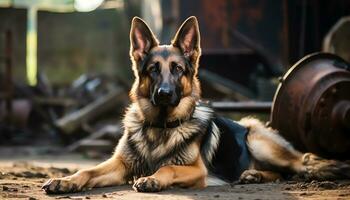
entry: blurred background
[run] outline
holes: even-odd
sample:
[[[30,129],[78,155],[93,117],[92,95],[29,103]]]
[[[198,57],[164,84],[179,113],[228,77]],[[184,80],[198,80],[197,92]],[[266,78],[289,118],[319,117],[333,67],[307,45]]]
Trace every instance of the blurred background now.
[[[163,44],[169,43],[178,27],[188,17],[194,14],[199,20],[203,53],[200,64],[200,78],[202,85],[204,99],[211,101],[217,110],[234,118],[249,114],[254,114],[263,119],[268,120],[274,94],[279,83],[279,79],[290,67],[294,63],[309,53],[323,51],[335,53],[348,61],[350,60],[349,29],[350,0],[282,0],[278,1],[268,0],[122,0],[0,0],[0,145],[5,146],[19,145],[24,146],[34,144],[45,152],[64,146],[66,151],[82,151],[93,157],[98,157],[101,152],[111,152],[121,132],[120,123],[124,109],[128,102],[128,91],[133,80],[129,57],[129,31],[131,19],[135,16],[140,16],[146,21]]]

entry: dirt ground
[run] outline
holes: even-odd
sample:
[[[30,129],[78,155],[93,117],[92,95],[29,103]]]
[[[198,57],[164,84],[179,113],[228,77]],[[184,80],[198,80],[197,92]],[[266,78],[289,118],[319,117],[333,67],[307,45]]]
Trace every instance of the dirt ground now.
[[[154,199],[158,200],[171,199],[169,200],[199,199],[203,200],[210,199],[247,199],[251,200],[274,199],[350,199],[350,181],[329,181],[317,182],[315,181],[309,182],[284,181],[277,183],[242,185],[232,185],[210,186],[204,189],[200,190],[174,188],[158,193],[137,193],[133,191],[130,185],[115,187],[99,188],[74,194],[54,195],[47,195],[41,189],[41,185],[50,177],[59,177],[69,175],[77,170],[85,167],[92,166],[102,160],[95,160],[87,159],[80,155],[73,154],[69,155],[54,156],[44,155],[46,156],[26,154],[19,156],[11,156],[6,150],[0,149],[0,199],[29,199],[33,200],[38,199],[124,199],[128,200],[135,199]]]

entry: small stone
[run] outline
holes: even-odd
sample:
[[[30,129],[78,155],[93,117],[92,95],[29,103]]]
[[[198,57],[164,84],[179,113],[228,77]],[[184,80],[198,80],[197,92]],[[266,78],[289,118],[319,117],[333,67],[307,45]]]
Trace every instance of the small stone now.
[[[296,184],[298,182],[296,181],[295,181],[291,180],[293,181],[288,181],[285,183],[290,184]]]
[[[33,197],[29,197],[28,200],[37,200],[37,199]]]
[[[299,187],[302,189],[307,189],[307,185],[303,184]]]
[[[337,184],[333,183],[335,182],[326,181],[324,182],[322,182],[318,184],[318,187],[324,189],[333,189],[337,188]]]
[[[218,194],[214,195],[214,198],[219,198],[220,196],[221,195]]]
[[[71,199],[71,197],[69,196],[59,196],[61,197],[56,197],[56,199]]]
[[[86,196],[85,199],[92,199],[88,196]]]
[[[4,191],[8,191],[10,189],[6,186],[3,186],[2,189]]]
[[[107,195],[105,194],[103,194],[102,197],[107,198]]]

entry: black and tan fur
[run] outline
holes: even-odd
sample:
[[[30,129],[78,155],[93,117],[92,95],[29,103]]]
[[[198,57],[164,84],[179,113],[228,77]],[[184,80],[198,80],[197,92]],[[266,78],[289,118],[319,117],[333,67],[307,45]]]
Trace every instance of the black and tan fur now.
[[[296,150],[275,131],[262,125],[258,120],[251,118],[246,118],[237,123],[232,121],[223,120],[216,116],[211,108],[200,102],[200,86],[197,77],[199,57],[201,53],[198,23],[195,17],[188,18],[179,29],[170,45],[160,45],[148,26],[139,18],[135,17],[132,22],[130,34],[131,47],[130,54],[133,65],[133,69],[136,79],[130,92],[131,104],[127,110],[123,121],[124,133],[117,146],[114,154],[111,158],[95,167],[81,170],[70,176],[62,178],[53,178],[43,185],[43,189],[48,193],[78,192],[85,188],[101,187],[125,184],[134,180],[133,188],[140,192],[155,192],[176,185],[183,187],[202,188],[206,186],[206,180],[208,173],[214,173],[226,180],[233,181],[238,179],[241,183],[266,182],[281,178],[281,173],[289,173],[302,175],[308,178],[326,179],[333,178],[345,178],[350,176],[349,165],[336,161],[322,159],[311,153],[302,154]],[[243,144],[231,143],[230,133],[234,126],[242,132],[247,131],[242,140]],[[246,158],[247,164],[243,165],[238,156],[242,156],[246,147],[247,151]],[[223,152],[232,147],[236,148],[235,152]],[[238,173],[238,178],[230,169]]]

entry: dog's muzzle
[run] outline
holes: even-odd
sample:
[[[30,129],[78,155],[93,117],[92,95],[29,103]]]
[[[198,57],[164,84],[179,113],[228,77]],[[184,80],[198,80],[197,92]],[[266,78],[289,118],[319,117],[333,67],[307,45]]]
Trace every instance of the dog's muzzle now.
[[[153,95],[153,101],[154,105],[159,106],[177,106],[179,102],[179,100],[178,96],[175,91],[175,89],[172,89],[169,84],[163,84],[157,89],[156,89]]]

